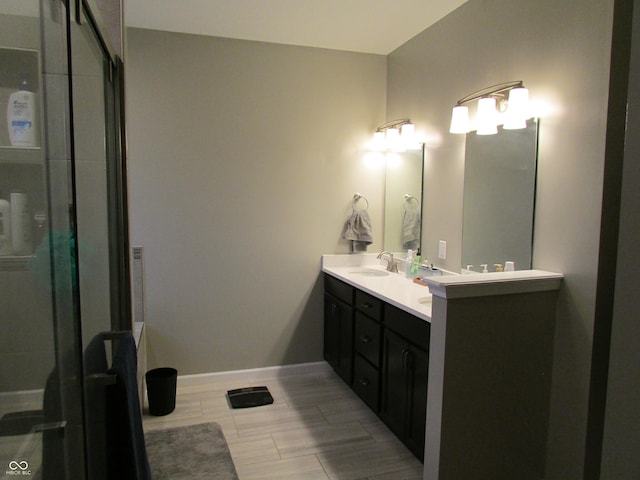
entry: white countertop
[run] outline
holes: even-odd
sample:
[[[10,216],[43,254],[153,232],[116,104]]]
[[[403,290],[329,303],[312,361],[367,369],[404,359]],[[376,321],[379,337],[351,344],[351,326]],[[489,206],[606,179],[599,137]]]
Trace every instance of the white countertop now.
[[[366,276],[356,272],[363,269],[371,269],[386,273],[385,264],[376,258],[376,254],[350,254],[346,255],[322,255],[322,271],[331,275],[359,289],[426,321],[431,321],[431,294],[428,287],[414,283],[411,279],[407,279],[403,273],[389,273],[383,276]]]
[[[377,254],[365,254],[339,254],[322,256],[322,271],[426,321],[431,321],[432,295],[450,299],[455,298],[522,293],[559,289],[563,278],[562,274],[537,270],[526,270],[507,272],[463,275],[451,274],[429,277],[425,279],[429,286],[422,286],[405,277],[404,273],[386,273],[386,262],[377,259]],[[368,270],[381,272],[382,276],[368,275],[361,273]]]
[[[481,274],[459,275],[452,275],[437,277],[433,277],[425,279],[429,286],[430,292],[434,295],[449,299],[453,298],[474,297],[492,295],[498,295],[555,290],[559,289],[563,278],[563,274],[537,270],[521,270],[508,272],[496,272]]]

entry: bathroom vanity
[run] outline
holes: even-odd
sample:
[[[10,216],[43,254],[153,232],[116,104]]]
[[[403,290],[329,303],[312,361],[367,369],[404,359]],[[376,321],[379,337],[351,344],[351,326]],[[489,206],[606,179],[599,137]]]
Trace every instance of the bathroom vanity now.
[[[429,322],[415,316],[385,301],[326,272],[325,277],[325,306],[324,357],[341,377],[410,449],[421,460],[424,454],[424,434],[427,394],[429,336],[430,326]]]
[[[426,287],[414,283],[400,274],[388,272],[370,255],[333,256],[325,255],[323,261],[325,300],[324,357],[341,377],[407,446],[419,459],[423,459],[424,451],[429,353],[431,297]]]
[[[435,276],[427,279],[428,286],[417,285],[402,274],[387,272],[373,254],[357,255],[324,255],[325,307],[324,354],[327,361],[343,379],[424,464],[425,479],[494,478],[543,478],[544,470],[557,293],[562,280],[561,274],[533,270],[484,274]]]

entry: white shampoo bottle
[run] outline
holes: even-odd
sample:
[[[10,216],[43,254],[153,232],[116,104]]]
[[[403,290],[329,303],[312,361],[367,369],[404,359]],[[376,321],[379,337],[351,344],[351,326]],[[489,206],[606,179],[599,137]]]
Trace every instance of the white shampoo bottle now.
[[[35,147],[39,146],[39,142],[37,124],[36,101],[36,94],[30,91],[26,80],[23,80],[18,90],[9,96],[7,107],[7,122],[11,146],[20,147]]]

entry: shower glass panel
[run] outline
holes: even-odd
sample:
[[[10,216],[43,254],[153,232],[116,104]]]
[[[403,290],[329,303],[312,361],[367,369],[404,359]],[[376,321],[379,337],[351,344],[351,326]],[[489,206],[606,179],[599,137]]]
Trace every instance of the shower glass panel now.
[[[38,478],[85,478],[81,367],[78,347],[80,334],[72,210],[69,129],[66,29],[66,12],[63,2],[28,0],[3,1],[0,17],[0,198],[10,203],[10,222],[4,222],[3,231],[10,246],[0,258],[0,468],[0,473]],[[31,123],[25,124],[12,94],[21,88],[32,93],[34,98]],[[14,142],[15,128],[27,128],[33,131],[32,141],[25,143]]]
[[[95,428],[86,421],[101,418],[94,405],[86,399],[88,379],[83,368],[83,353],[88,342],[99,332],[130,329],[127,274],[124,181],[119,135],[118,62],[111,56],[94,23],[99,13],[88,13],[90,2],[67,2],[59,0],[4,0],[0,9],[0,217],[0,473],[44,479],[78,480],[102,478],[96,460],[104,460],[104,445],[94,441]],[[34,97],[35,116],[31,124],[6,114],[20,85]],[[30,144],[18,144],[9,128],[32,128],[35,133]],[[70,11],[80,4],[81,12]]]
[[[98,333],[111,330],[110,286],[107,162],[105,84],[109,65],[92,30],[86,21],[80,24],[71,22],[71,57],[73,68],[73,110],[76,224],[78,239],[78,256],[80,261],[79,280],[83,343],[84,347]]]

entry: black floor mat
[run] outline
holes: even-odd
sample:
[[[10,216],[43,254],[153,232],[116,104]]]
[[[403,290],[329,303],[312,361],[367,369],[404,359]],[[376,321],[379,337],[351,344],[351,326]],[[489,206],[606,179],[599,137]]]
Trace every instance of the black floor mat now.
[[[266,386],[260,386],[256,387],[251,387],[229,390],[227,393],[228,398],[232,408],[246,408],[272,404],[274,400]]]
[[[32,431],[32,428],[43,423],[43,410],[32,410],[30,411],[15,412],[4,414],[0,420],[0,436],[25,435]]]

